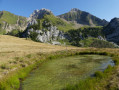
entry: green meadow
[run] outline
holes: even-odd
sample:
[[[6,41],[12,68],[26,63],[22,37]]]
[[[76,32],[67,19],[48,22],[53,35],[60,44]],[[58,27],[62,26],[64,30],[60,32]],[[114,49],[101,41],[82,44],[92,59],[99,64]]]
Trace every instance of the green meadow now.
[[[76,56],[72,56],[63,58],[53,59],[39,65],[38,69],[32,71],[24,81],[23,80],[22,86],[22,90],[54,90],[61,90],[69,85],[74,85],[79,82],[79,81],[84,79],[88,77],[92,74],[98,70],[104,70],[109,64],[113,64],[111,58],[107,56],[95,55],[78,55]]]

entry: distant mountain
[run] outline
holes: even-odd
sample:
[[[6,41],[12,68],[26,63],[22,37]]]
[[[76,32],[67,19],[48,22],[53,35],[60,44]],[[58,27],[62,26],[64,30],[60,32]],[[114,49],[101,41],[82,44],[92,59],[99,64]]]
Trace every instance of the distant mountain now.
[[[106,20],[102,20],[88,13],[75,8],[73,9],[69,12],[62,15],[56,16],[50,11],[50,10],[42,8],[44,9],[36,10],[31,14],[29,18],[24,17],[16,15],[15,15],[7,11],[0,11],[0,34],[7,34],[15,36],[26,37],[29,35],[29,37],[33,40],[41,42],[46,42],[58,44],[59,42],[61,43],[66,41],[66,43],[68,39],[70,41],[67,43],[71,43],[73,45],[79,46],[85,44],[85,41],[89,40],[90,42],[90,39],[86,39],[91,37],[93,38],[97,38],[101,40],[94,39],[95,43],[94,42],[92,43],[96,45],[95,46],[102,41],[106,38],[109,41],[119,44],[119,39],[118,41],[119,35],[119,18],[113,18],[109,24],[108,23]],[[90,27],[91,26],[105,26],[104,30],[103,31],[103,27]],[[105,42],[106,47],[111,45],[112,44],[108,44]],[[88,27],[84,27],[81,26],[88,26]],[[82,27],[81,29],[78,27]],[[91,39],[92,41],[94,40],[92,39]],[[93,45],[91,44],[90,44],[91,46]],[[114,45],[116,45],[115,43]],[[21,32],[22,31],[24,32]],[[98,36],[95,36],[96,35]]]
[[[31,25],[27,25],[32,27],[32,25],[37,25],[37,29],[40,30],[45,28],[45,30],[47,26],[44,26],[44,23],[48,22],[47,23],[49,22],[52,26],[56,26],[59,30],[63,31],[67,31],[71,29],[75,28],[74,23],[69,22],[61,18],[55,16],[50,10],[46,9],[44,9],[44,8],[40,10],[36,10],[30,15],[29,19],[30,23],[29,24]]]
[[[36,10],[30,15],[30,17],[29,17],[29,24],[23,35],[24,36],[27,37],[28,33],[30,33],[30,36],[32,40],[35,40],[35,41],[40,41],[40,42],[49,42],[51,43],[55,41],[62,41],[63,39],[70,39],[71,37],[70,35],[73,35],[74,38],[73,39],[71,42],[73,42],[73,45],[75,45],[76,44],[77,45],[77,40],[79,40],[79,39],[84,39],[88,37],[90,37],[90,36],[93,37],[92,34],[94,34],[94,35],[98,35],[98,36],[96,36],[96,39],[97,37],[101,37],[100,34],[101,33],[100,30],[102,30],[102,27],[97,27],[97,28],[94,28],[94,32],[93,32],[93,28],[89,28],[89,27],[85,28],[85,29],[81,29],[81,32],[80,32],[80,29],[79,32],[77,32],[78,31],[77,26],[78,26],[78,28],[82,26],[85,26],[86,25],[86,26],[96,26],[96,24],[93,23],[88,23],[89,21],[92,22],[93,19],[92,18],[95,18],[96,21],[96,23],[98,22],[98,24],[99,26],[103,26],[104,24],[103,23],[105,23],[106,26],[106,23],[109,23],[106,21],[100,19],[88,13],[81,11],[77,9],[73,9],[69,13],[72,13],[73,16],[76,13],[76,15],[74,17],[69,17],[69,19],[71,19],[71,20],[66,20],[60,17],[54,16],[54,14],[49,10],[47,9]],[[76,21],[75,22],[70,22],[75,20],[75,18],[78,18],[77,20],[79,19],[79,21],[77,21],[77,23],[75,23]],[[65,34],[69,31],[70,32],[70,30],[72,30],[72,32],[70,33],[70,35]],[[89,20],[86,21],[87,16],[89,18]],[[80,19],[78,18],[78,15],[79,15],[79,17],[82,17]],[[99,25],[99,20],[101,24]],[[78,23],[78,22],[82,22],[82,23]],[[73,33],[76,33],[73,35]],[[81,14],[79,15],[80,12]],[[91,17],[90,19],[89,17]],[[77,34],[78,36],[76,36]],[[81,38],[84,37],[84,38]],[[75,39],[76,39],[76,42]],[[87,15],[88,14],[88,16]],[[88,32],[86,33],[86,32]],[[91,32],[89,33],[89,32]],[[82,36],[80,37],[80,36]],[[77,37],[77,39],[76,38]],[[85,15],[86,14],[86,15]],[[84,16],[85,15],[85,16]],[[77,16],[77,17],[76,17]],[[88,24],[87,23],[88,23]],[[102,25],[103,24],[103,25]],[[76,29],[76,30],[75,30]]]
[[[95,16],[90,14],[90,13],[83,11],[80,10],[76,8],[72,8],[74,9],[70,9],[72,10],[70,11],[69,12],[58,16],[59,17],[65,19],[65,20],[75,22],[82,25],[95,26],[104,26],[108,24],[109,23],[105,20],[102,20],[99,18]]]
[[[25,17],[20,16],[16,15],[13,14],[7,11],[0,11],[0,31],[1,35],[3,33],[9,32],[15,29],[22,30],[24,30],[27,26],[27,18]]]
[[[8,32],[10,32],[15,29],[18,30],[24,30],[28,27],[34,25],[41,25],[37,27],[40,27],[42,26],[42,30],[44,28],[43,23],[46,21],[50,22],[51,24],[52,25],[57,27],[59,31],[60,30],[65,32],[71,29],[76,29],[83,26],[87,25],[88,26],[103,26],[107,25],[108,22],[104,20],[102,20],[86,12],[81,11],[78,9],[73,8],[75,9],[73,9],[69,12],[65,14],[61,15],[57,17],[58,16],[54,16],[54,15],[50,10],[46,9],[42,8],[44,9],[36,10],[31,14],[29,18],[24,17],[16,15],[13,14],[7,11],[0,11],[0,34],[4,34]],[[40,23],[39,21],[40,19]],[[41,28],[37,28],[39,29]]]
[[[35,10],[30,16],[28,20],[29,20],[27,29],[23,32],[22,36],[27,38],[28,32],[32,40],[41,42],[45,42],[45,43],[47,42],[55,44],[57,44],[57,42],[55,42],[61,40],[65,38],[64,36],[64,32],[69,31],[67,30],[73,29],[75,28],[73,23],[67,21],[58,17],[54,16],[52,12],[50,10],[46,9],[43,9],[39,10]]]
[[[119,46],[119,18],[113,18],[110,22],[104,29],[103,31],[105,35],[107,40],[118,44]]]

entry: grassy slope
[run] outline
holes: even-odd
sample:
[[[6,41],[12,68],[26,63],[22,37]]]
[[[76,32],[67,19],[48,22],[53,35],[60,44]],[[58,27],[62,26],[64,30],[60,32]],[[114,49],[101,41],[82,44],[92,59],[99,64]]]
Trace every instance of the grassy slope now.
[[[5,34],[6,32],[7,31],[3,30],[2,26],[6,25],[5,24],[5,22],[9,24],[10,25],[14,25],[18,23],[20,27],[21,24],[25,24],[24,25],[27,23],[26,18],[27,17],[23,17],[21,16],[15,15],[7,11],[1,11],[0,14],[0,34]],[[19,21],[19,22],[16,21],[20,20]]]
[[[46,27],[48,26],[43,26],[43,24],[46,20],[48,24],[48,21],[51,25],[59,27],[58,28],[58,29],[65,32],[71,29],[75,29],[75,25],[72,23],[66,21],[55,16],[51,14],[52,15],[45,15],[44,18],[36,20],[38,21],[38,25],[33,25],[28,28],[34,28],[36,30],[40,30],[46,28],[44,29],[48,29]]]
[[[26,20],[26,18],[24,17],[15,15],[7,11],[3,11],[3,13],[1,17],[0,16],[0,20],[1,24],[3,20],[4,21],[10,24],[16,24],[18,19],[18,17],[22,20]]]
[[[11,36],[4,35],[0,35],[0,66],[4,65],[4,64],[9,66],[10,64],[10,62],[15,61],[15,58],[18,57],[23,57],[29,54],[30,54],[39,53],[37,52],[45,53],[57,51],[64,50],[67,48],[63,46],[55,46],[47,44],[34,42],[33,41],[24,39]],[[66,49],[72,49],[77,47],[69,47]],[[0,68],[0,75],[3,71],[2,68],[1,70]],[[16,63],[15,67],[17,65]],[[12,67],[11,65],[10,67]]]
[[[15,24],[18,18],[19,17],[6,11],[3,11],[3,14],[0,19],[0,22],[4,21],[9,23],[10,24]]]
[[[0,35],[0,49],[1,47],[0,51],[1,55],[0,53],[0,64],[3,63],[7,62],[13,59],[13,57],[22,56],[32,53],[43,52],[51,52],[61,50],[63,50],[67,48],[63,46],[55,46],[47,44],[36,42],[30,41],[32,40],[27,40],[23,38],[19,38],[11,36],[5,35]],[[69,49],[73,48],[77,48],[75,47],[69,47]]]
[[[67,31],[74,28],[74,26],[73,28],[74,24],[66,21],[54,16],[55,15],[47,15],[44,17],[44,19],[48,19],[52,24],[57,26],[59,30],[66,31]]]
[[[103,48],[108,48],[106,47],[111,48],[115,48],[115,46],[111,43],[107,41],[105,41],[95,38],[90,38],[82,40],[81,39],[80,43],[84,44],[84,47],[90,47]]]

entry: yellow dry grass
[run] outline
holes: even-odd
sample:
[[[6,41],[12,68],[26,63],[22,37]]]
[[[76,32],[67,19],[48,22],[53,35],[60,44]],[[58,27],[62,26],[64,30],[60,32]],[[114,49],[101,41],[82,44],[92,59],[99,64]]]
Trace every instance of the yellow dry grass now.
[[[59,46],[47,44],[36,42],[29,40],[24,39],[26,38],[19,38],[11,36],[5,35],[0,35],[0,64],[2,64],[12,60],[14,57],[18,57],[25,56],[25,55],[39,52],[44,52],[42,53],[48,52],[52,52],[60,50],[71,49],[76,49],[76,47],[71,47]]]

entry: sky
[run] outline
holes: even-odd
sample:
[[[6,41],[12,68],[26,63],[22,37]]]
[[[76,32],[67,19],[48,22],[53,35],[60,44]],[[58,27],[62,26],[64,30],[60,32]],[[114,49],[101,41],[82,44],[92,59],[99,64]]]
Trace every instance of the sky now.
[[[107,19],[105,20],[109,21],[113,18],[115,17],[119,17],[119,0],[0,0],[0,10],[1,12],[3,10],[8,11],[17,15],[26,16],[24,17],[29,17],[32,12],[37,9],[45,8],[50,10],[55,14],[53,15],[58,15],[63,14],[69,11],[73,8],[77,8],[83,11],[89,12],[90,13],[102,19]]]

